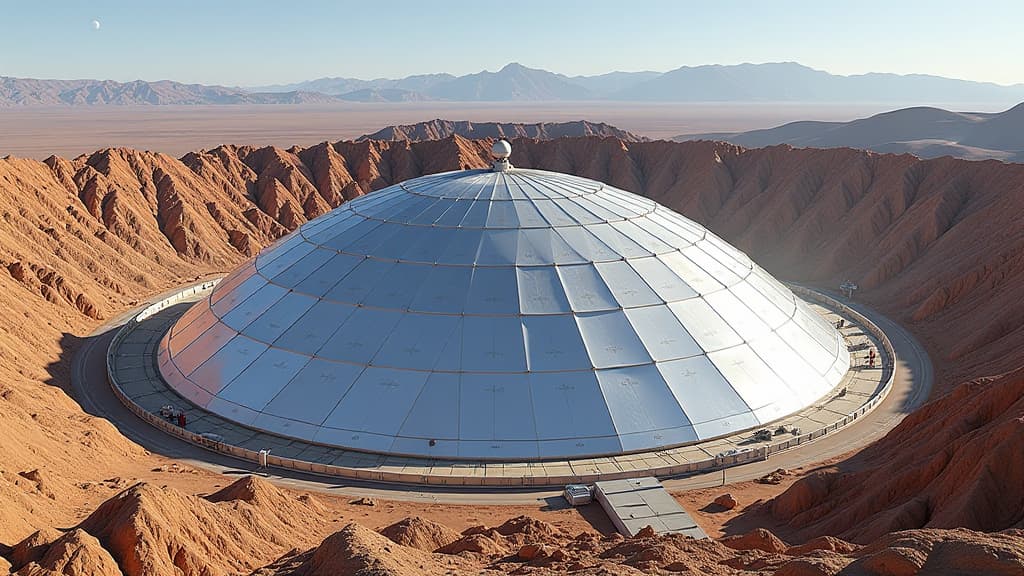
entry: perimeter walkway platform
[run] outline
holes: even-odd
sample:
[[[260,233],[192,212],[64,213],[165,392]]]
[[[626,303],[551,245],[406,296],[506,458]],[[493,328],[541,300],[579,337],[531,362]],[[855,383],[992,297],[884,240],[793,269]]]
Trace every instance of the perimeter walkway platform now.
[[[108,379],[115,396],[136,415],[169,434],[214,451],[256,462],[261,450],[269,450],[268,465],[316,474],[377,482],[448,486],[505,486],[538,487],[652,476],[674,477],[761,461],[779,452],[797,449],[858,419],[877,406],[891,389],[895,353],[882,332],[873,323],[835,300],[796,286],[794,290],[832,323],[843,317],[846,324],[842,331],[855,363],[832,393],[801,412],[765,426],[774,433],[771,439],[758,440],[749,432],[671,449],[609,457],[537,462],[477,462],[415,458],[366,453],[315,444],[247,428],[192,405],[167,386],[156,369],[157,346],[161,337],[193,302],[205,296],[216,282],[208,282],[190,287],[140,310],[122,327],[112,341],[107,354]],[[185,411],[186,423],[184,429],[159,415],[161,408],[170,404]],[[867,348],[875,348],[880,357],[873,368],[864,365]]]

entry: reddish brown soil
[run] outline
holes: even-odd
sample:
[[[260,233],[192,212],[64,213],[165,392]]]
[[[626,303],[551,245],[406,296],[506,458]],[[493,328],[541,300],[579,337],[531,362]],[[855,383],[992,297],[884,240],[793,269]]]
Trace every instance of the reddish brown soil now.
[[[352,140],[390,125],[413,124],[435,117],[480,122],[529,123],[542,122],[573,122],[583,118],[605,122],[638,135],[669,140],[675,135],[726,131],[735,132],[772,127],[797,120],[850,121],[893,109],[887,104],[690,103],[615,103],[595,101],[568,103],[535,102],[501,103],[428,102],[388,103],[337,103],[329,105],[241,105],[33,107],[0,109],[0,157],[7,154],[42,159],[52,154],[72,157],[102,148],[119,147],[159,151],[177,156],[229,142],[286,148],[295,145],[307,146],[326,140]],[[997,106],[977,112],[998,112],[1003,109]]]
[[[765,528],[723,539],[698,541],[679,535],[642,535],[630,540],[585,529],[570,531],[531,517],[517,517],[495,526],[474,526],[460,533],[435,522],[409,518],[377,532],[355,521],[328,529],[328,509],[310,495],[295,496],[256,478],[245,478],[205,499],[146,484],[135,485],[107,501],[80,525],[65,533],[52,530],[36,533],[17,545],[10,555],[14,569],[21,575],[86,574],[139,576],[154,574],[193,576],[251,573],[265,576],[471,574],[485,572],[516,574],[625,574],[654,573],[729,574],[835,574],[846,567],[851,573],[889,574],[946,573],[1018,574],[1024,562],[1024,531],[983,534],[962,529],[911,531],[889,534],[865,548],[830,537],[817,538],[801,546],[790,546]]]
[[[1024,275],[1024,227],[1017,225],[1024,191],[1024,166],[873,154],[850,150],[792,150],[785,146],[751,151],[714,143],[623,143],[613,139],[515,140],[512,163],[575,173],[648,195],[698,220],[743,249],[778,276],[832,286],[847,278],[862,284],[861,297],[903,322],[923,340],[937,365],[936,399],[873,447],[798,481],[768,506],[752,505],[777,493],[748,485],[727,487],[740,504],[728,514],[698,513],[698,518],[713,534],[780,522],[789,544],[828,534],[868,545],[855,553],[838,547],[801,553],[800,564],[785,555],[671,538],[622,543],[589,536],[573,544],[588,523],[574,511],[542,512],[535,507],[461,507],[384,503],[371,507],[248,486],[210,497],[225,481],[149,454],[120,435],[109,422],[86,415],[66,393],[71,359],[85,333],[147,296],[203,274],[225,270],[287,231],[355,196],[420,174],[485,165],[490,142],[453,138],[431,143],[334,143],[290,150],[228,146],[176,158],[126,149],[106,150],[71,160],[0,159],[0,282],[0,427],[0,557],[21,569],[8,547],[43,528],[25,573],[108,573],[112,558],[123,573],[229,573],[266,568],[271,573],[319,573],[358,557],[362,573],[410,573],[410,566],[475,573],[488,566],[501,570],[690,570],[696,572],[834,570],[853,560],[876,572],[896,573],[914,566],[956,566],[964,557],[991,572],[1020,573],[1021,532],[992,533],[1021,525],[1024,472],[1019,452],[1024,426],[1022,359],[1024,304],[1018,288]],[[504,559],[529,542],[485,529],[445,545],[462,549],[457,558],[410,547],[394,548],[391,560],[367,530],[419,515],[459,532],[475,524],[496,527],[520,513],[542,518],[559,531],[535,537],[554,550],[527,566]],[[52,527],[75,527],[81,532],[52,533]],[[716,491],[700,495],[704,506],[720,494]],[[929,528],[891,535],[892,530]]]
[[[963,527],[990,532],[1009,527],[1024,528],[1024,459],[1020,455],[1024,438],[1024,370],[1002,376],[963,385],[913,413],[884,438],[847,461],[820,470],[800,480],[771,502],[771,513],[806,535],[832,533],[857,542],[869,542],[891,531],[924,527],[948,528]]]

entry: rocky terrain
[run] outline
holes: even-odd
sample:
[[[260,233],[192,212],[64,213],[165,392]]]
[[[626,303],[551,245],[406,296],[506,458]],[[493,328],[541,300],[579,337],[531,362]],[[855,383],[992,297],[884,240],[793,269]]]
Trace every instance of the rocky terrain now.
[[[1024,472],[1020,449],[1024,433],[1024,371],[1019,371],[966,384],[910,415],[886,437],[840,465],[825,467],[798,481],[770,504],[771,513],[806,535],[835,534],[856,542],[870,542],[890,532],[919,527],[964,528],[991,532],[1010,527],[1024,529],[1024,488],[1019,481]]]
[[[470,139],[490,138],[495,139],[505,139],[526,138],[543,140],[570,137],[611,137],[627,143],[647,141],[646,137],[640,136],[604,123],[594,123],[584,120],[573,122],[544,122],[532,124],[485,122],[455,121],[437,119],[415,124],[390,126],[373,133],[361,136],[357,141],[370,140],[405,141],[415,142],[444,139],[455,135]]]
[[[454,137],[426,142],[341,142],[287,149],[226,146],[176,157],[127,149],[109,149],[73,159],[0,159],[0,295],[6,314],[0,316],[0,573],[9,563],[23,574],[382,574],[510,572],[628,573],[632,570],[692,573],[834,574],[840,571],[883,574],[950,573],[1021,574],[1023,563],[1021,443],[1024,439],[1022,357],[1024,305],[1018,290],[1023,278],[1024,229],[1018,225],[1024,182],[1024,165],[878,154],[847,149],[795,150],[785,146],[751,150],[724,143],[623,142],[613,138],[514,140],[513,165],[573,172],[647,195],[710,227],[778,276],[831,287],[848,278],[861,284],[860,297],[904,323],[924,342],[936,365],[934,400],[860,455],[809,473],[771,501],[740,506],[748,524],[771,526],[797,546],[787,546],[770,533],[725,528],[737,538],[704,542],[656,537],[627,540],[597,534],[578,514],[525,509],[443,511],[390,504],[366,507],[333,498],[287,492],[248,478],[226,487],[224,478],[186,470],[129,442],[109,422],[86,415],[65,391],[74,353],[89,330],[156,292],[207,273],[226,270],[285,232],[351,198],[421,174],[486,165],[491,141]],[[534,518],[504,521],[524,513]]]
[[[950,156],[974,160],[993,159],[1016,162],[1024,161],[1024,102],[1000,113],[982,113],[956,112],[930,107],[905,108],[847,122],[797,121],[773,128],[736,133],[718,133],[683,135],[672,138],[677,141],[702,140],[728,141],[746,147],[760,147],[781,144],[815,148],[850,147],[881,152],[910,153],[923,158]]]
[[[135,576],[158,574],[193,576],[248,574],[255,576],[412,575],[529,574],[739,574],[812,575],[844,573],[865,574],[965,573],[1018,575],[1024,560],[1020,529],[985,535],[967,530],[914,530],[888,534],[866,547],[825,536],[793,547],[764,528],[719,540],[698,541],[679,535],[658,536],[643,532],[630,539],[585,528],[572,531],[529,516],[517,516],[494,526],[476,525],[460,531],[415,515],[377,529],[336,516],[312,496],[295,497],[251,476],[203,498],[145,484],[134,485],[105,502],[80,524],[66,530],[49,529],[37,530],[10,548],[5,560],[10,570],[22,576],[72,575]]]

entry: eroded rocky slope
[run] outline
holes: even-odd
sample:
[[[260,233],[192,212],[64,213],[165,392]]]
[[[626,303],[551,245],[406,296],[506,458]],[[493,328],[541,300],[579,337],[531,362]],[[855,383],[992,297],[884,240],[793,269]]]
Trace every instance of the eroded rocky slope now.
[[[410,141],[414,142],[444,139],[456,135],[470,139],[499,138],[511,139],[518,138],[542,139],[544,140],[568,137],[613,137],[625,142],[641,142],[649,139],[604,123],[595,123],[584,120],[571,122],[514,123],[455,121],[438,119],[408,125],[390,126],[373,133],[361,136],[357,141],[367,140]]]
[[[772,505],[777,517],[809,528],[805,535],[830,532],[865,544],[895,529],[967,527],[990,532],[1018,526],[1024,471],[1014,450],[1024,439],[1019,374],[990,378],[1023,366],[1024,301],[1018,296],[1024,270],[1024,229],[1017,224],[1024,207],[1024,166],[948,159],[927,160],[849,150],[795,150],[785,147],[752,150],[712,143],[626,143],[609,138],[514,141],[513,164],[580,174],[652,197],[709,226],[780,277],[832,286],[847,278],[861,283],[862,297],[908,325],[927,344],[939,374],[934,401],[854,461],[806,479]],[[288,150],[227,145],[178,158],[126,149],[105,150],[75,159],[0,159],[0,294],[6,314],[0,316],[0,454],[0,543],[11,544],[39,529],[74,525],[118,489],[116,466],[149,462],[150,455],[121,436],[108,422],[86,415],[65,392],[74,353],[86,333],[148,295],[206,273],[225,270],[279,236],[348,199],[420,174],[486,165],[490,142],[453,138],[428,142],[342,142]],[[115,528],[94,519],[63,535],[62,547],[46,549],[39,570],[66,571],[80,558],[108,567],[104,549],[122,571],[146,564],[110,542]],[[195,557],[220,546],[186,534],[167,566],[195,566]],[[174,501],[156,488],[133,488],[116,499]],[[300,525],[280,528],[294,535],[272,546],[311,549]],[[135,516],[119,509],[103,515],[131,525]],[[253,552],[243,544],[219,570]],[[145,533],[144,540],[186,529],[178,526]],[[310,557],[280,570],[313,570]],[[957,541],[958,533],[944,533],[918,537]],[[264,554],[248,571],[275,561]],[[199,512],[214,502],[190,503]]]
[[[820,538],[792,547],[764,528],[726,539],[697,541],[680,535],[657,536],[644,532],[629,540],[617,534],[604,535],[592,530],[568,532],[544,521],[520,516],[495,526],[473,526],[459,533],[446,526],[419,518],[407,518],[377,530],[349,520],[331,532],[332,515],[309,495],[296,498],[260,479],[247,477],[204,499],[140,483],[112,497],[81,523],[65,532],[52,529],[37,531],[15,545],[8,556],[11,569],[21,576],[75,575],[130,576],[166,575],[213,576],[250,573],[263,576],[407,575],[534,574],[639,574],[643,573],[833,575],[844,569],[853,574],[975,573],[1017,575],[1024,562],[1024,532],[1015,530],[990,535],[964,530],[917,530],[889,534],[867,547],[832,538]]]

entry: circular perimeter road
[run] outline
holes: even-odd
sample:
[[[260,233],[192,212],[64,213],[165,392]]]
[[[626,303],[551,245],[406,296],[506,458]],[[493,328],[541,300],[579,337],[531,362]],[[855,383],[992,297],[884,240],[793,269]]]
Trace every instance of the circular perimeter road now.
[[[256,470],[254,463],[205,449],[160,431],[128,410],[113,393],[107,381],[106,356],[107,348],[121,325],[139,311],[133,309],[97,328],[85,341],[73,360],[71,378],[72,394],[85,412],[108,420],[125,436],[150,451],[214,473],[228,475],[257,474],[280,486],[302,490],[357,497],[369,497],[427,503],[463,504],[534,504],[562,494],[547,487],[440,487],[371,482],[330,477],[275,468],[268,473]],[[672,491],[720,486],[724,483],[756,479],[780,468],[793,469],[824,461],[850,452],[881,438],[907,415],[926,402],[932,389],[933,369],[927,353],[914,337],[902,327],[865,305],[846,302],[849,306],[872,321],[886,333],[896,353],[893,388],[882,402],[867,414],[837,431],[792,449],[773,455],[768,459],[720,470],[716,470],[662,481],[666,489]],[[158,301],[180,290],[176,288],[150,300]]]

